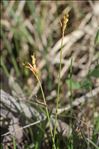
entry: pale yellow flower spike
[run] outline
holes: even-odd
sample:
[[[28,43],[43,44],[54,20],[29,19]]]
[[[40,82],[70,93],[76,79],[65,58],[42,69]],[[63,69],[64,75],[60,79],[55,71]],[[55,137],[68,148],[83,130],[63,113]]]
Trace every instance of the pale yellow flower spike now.
[[[60,22],[62,30],[62,35],[64,35],[64,32],[67,26],[67,23],[69,19],[68,20],[69,16],[68,14],[64,14]]]
[[[32,60],[32,65],[36,65],[36,59],[34,55],[31,56]]]
[[[38,78],[39,72],[36,65],[36,59],[34,55],[31,56],[32,60],[32,64],[29,63],[25,64],[26,68],[30,69],[32,72],[36,77],[37,78]]]

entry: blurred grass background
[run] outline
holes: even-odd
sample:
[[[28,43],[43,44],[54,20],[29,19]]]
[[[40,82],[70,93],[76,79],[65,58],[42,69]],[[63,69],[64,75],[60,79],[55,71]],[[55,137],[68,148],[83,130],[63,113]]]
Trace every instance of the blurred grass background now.
[[[30,62],[30,58],[31,54],[32,54],[36,55],[38,63],[41,63],[41,60],[44,59],[46,60],[46,65],[44,69],[47,73],[48,77],[47,78],[48,85],[45,87],[48,87],[51,91],[52,89],[51,82],[50,82],[53,78],[52,79],[51,71],[49,68],[49,63],[46,57],[49,53],[49,50],[51,50],[51,48],[55,43],[61,37],[59,21],[61,15],[65,9],[68,10],[66,11],[71,10],[69,16],[70,14],[68,28],[66,31],[66,34],[77,28],[81,19],[83,18],[85,14],[89,11],[90,7],[88,7],[88,2],[78,2],[70,1],[72,2],[66,1],[68,2],[62,1],[53,1],[51,4],[50,1],[21,1],[23,2],[14,1],[8,2],[10,1],[2,1],[1,6],[1,17],[2,15],[1,22],[1,55],[2,53],[1,63],[3,68],[4,74],[8,77],[12,72],[17,80],[20,79],[20,81],[24,87],[25,83],[26,83],[24,79],[29,78],[30,74],[29,74],[28,70],[24,69],[22,63],[26,62]],[[81,9],[82,5],[84,7],[85,5],[85,9]],[[31,81],[27,81],[28,82],[32,82],[32,78]]]
[[[62,15],[65,11],[69,13],[69,20],[67,28],[65,32],[65,36],[69,36],[74,31],[78,30],[82,21],[83,31],[83,35],[72,44],[69,51],[64,55],[63,62],[63,68],[67,70],[63,71],[61,87],[61,95],[60,108],[68,103],[69,103],[70,94],[69,90],[70,84],[69,76],[70,70],[68,61],[74,54],[75,59],[73,63],[73,76],[72,80],[73,92],[73,99],[81,96],[85,94],[89,91],[99,86],[99,33],[98,29],[99,25],[99,5],[98,1],[34,1],[30,0],[28,1],[24,0],[20,1],[11,0],[13,1],[4,0],[0,1],[1,13],[1,21],[0,26],[1,30],[0,45],[1,49],[0,51],[1,55],[0,57],[1,61],[0,74],[0,80],[1,88],[10,93],[11,94],[16,82],[18,87],[15,87],[16,92],[19,93],[18,88],[21,88],[29,101],[32,97],[36,96],[42,100],[42,98],[37,82],[29,70],[24,68],[23,63],[31,62],[31,55],[34,54],[37,60],[37,65],[40,71],[42,84],[48,103],[51,108],[55,107],[55,103],[57,84],[57,77],[59,65],[59,59],[58,55],[60,47],[58,44],[59,40],[61,40],[61,30],[59,21],[60,21]],[[99,132],[99,101],[98,103],[99,93],[96,97],[96,101],[89,105],[87,104],[81,107],[83,112],[76,113],[78,111],[80,111],[79,106],[77,108],[74,114],[78,117],[82,117],[85,112],[88,116],[84,115],[87,122],[89,122],[89,127],[94,120],[94,131],[92,136],[92,140],[94,143],[99,145],[99,137],[97,132]],[[52,50],[56,48],[56,50],[58,45],[58,50],[51,55]],[[61,118],[68,122],[64,113]],[[75,144],[79,139],[79,135],[76,134]],[[36,141],[38,147],[38,143],[42,137],[42,133],[40,137]],[[68,149],[72,149],[69,145],[69,141],[67,139]],[[76,37],[72,36],[71,44]],[[14,83],[10,83],[13,77]],[[86,143],[82,148],[82,149],[86,148]],[[94,149],[94,146],[90,146],[90,149]],[[89,68],[88,72],[85,71]],[[82,131],[86,134],[85,130]],[[84,26],[84,20],[86,21]],[[89,27],[86,27],[88,23]],[[93,48],[95,50],[89,50]],[[88,21],[87,21],[88,16],[89,17]],[[64,144],[66,145],[66,141]]]

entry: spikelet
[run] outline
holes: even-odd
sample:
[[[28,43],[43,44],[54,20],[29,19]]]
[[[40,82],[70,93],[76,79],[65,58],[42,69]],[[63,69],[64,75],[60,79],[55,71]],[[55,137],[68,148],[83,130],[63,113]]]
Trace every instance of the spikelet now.
[[[64,32],[67,26],[67,23],[69,19],[69,15],[68,14],[64,14],[60,22],[62,31],[62,35],[64,35]]]
[[[36,64],[36,59],[34,55],[31,56],[32,60],[32,64],[29,63],[25,64],[25,67],[31,70],[33,74],[37,77],[39,73],[37,72],[39,72],[37,67]]]

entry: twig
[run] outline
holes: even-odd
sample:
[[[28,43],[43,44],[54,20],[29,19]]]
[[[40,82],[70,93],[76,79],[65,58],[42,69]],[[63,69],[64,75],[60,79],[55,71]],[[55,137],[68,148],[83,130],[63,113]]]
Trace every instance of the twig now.
[[[72,106],[75,107],[73,106],[78,106],[80,104],[84,104],[86,100],[88,102],[92,101],[92,98],[97,95],[99,94],[99,87],[98,87],[89,92],[85,95],[81,97],[76,99],[72,102]],[[70,105],[66,105],[68,106],[65,106],[65,108],[62,108],[58,109],[58,115],[69,110],[70,110],[71,106]],[[55,109],[54,108],[54,110],[55,110]]]
[[[40,123],[40,122],[44,120],[39,120],[33,123],[29,123],[31,124],[25,125],[25,126],[15,130],[18,131],[29,127]],[[5,136],[10,134],[10,132],[8,132],[2,135],[0,136]]]

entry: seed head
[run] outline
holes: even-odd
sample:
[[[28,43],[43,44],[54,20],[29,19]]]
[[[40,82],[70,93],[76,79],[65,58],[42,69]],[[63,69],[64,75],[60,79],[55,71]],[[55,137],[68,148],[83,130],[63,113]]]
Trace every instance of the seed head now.
[[[29,63],[25,64],[25,67],[31,70],[33,74],[37,77],[38,75],[38,70],[36,64],[36,59],[34,55],[31,56],[32,60],[32,64]]]
[[[64,35],[64,32],[67,26],[67,23],[69,19],[68,20],[69,15],[68,14],[64,14],[60,22],[62,30],[62,35]]]

